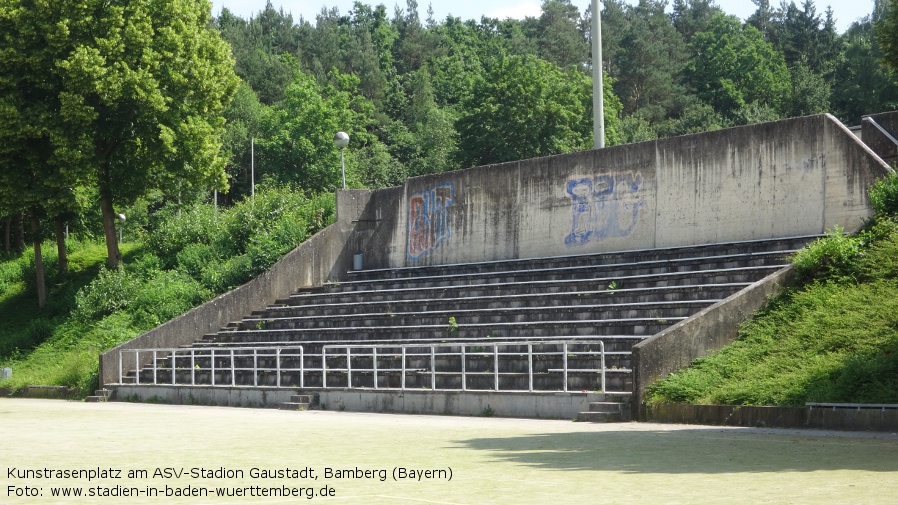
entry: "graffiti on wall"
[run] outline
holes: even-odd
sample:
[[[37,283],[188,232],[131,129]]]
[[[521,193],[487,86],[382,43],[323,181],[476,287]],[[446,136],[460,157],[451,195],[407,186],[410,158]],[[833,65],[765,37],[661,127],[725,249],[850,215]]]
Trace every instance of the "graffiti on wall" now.
[[[408,215],[408,227],[407,254],[410,259],[416,259],[433,250],[442,242],[450,237],[451,232],[448,220],[448,207],[454,203],[454,185],[449,182],[412,194],[409,200]]]
[[[645,205],[640,195],[642,178],[640,173],[627,172],[591,176],[571,179],[566,183],[566,192],[572,202],[572,231],[565,239],[566,246],[577,246],[586,244],[593,240],[600,240],[612,237],[624,237],[629,235],[637,225],[640,209]]]

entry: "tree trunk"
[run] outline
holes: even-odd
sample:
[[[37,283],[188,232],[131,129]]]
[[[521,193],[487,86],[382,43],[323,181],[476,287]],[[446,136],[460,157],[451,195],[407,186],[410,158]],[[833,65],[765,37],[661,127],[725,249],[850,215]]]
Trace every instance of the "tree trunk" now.
[[[5,220],[4,235],[4,247],[3,249],[4,253],[9,254],[11,251],[11,238],[12,218],[8,216]]]
[[[121,260],[121,256],[118,244],[115,226],[115,216],[112,204],[111,194],[109,190],[101,187],[100,192],[102,216],[107,248],[107,266],[112,269],[117,268]]]
[[[58,269],[60,274],[63,275],[67,273],[68,268],[68,264],[65,239],[65,232],[63,219],[61,216],[57,216],[54,220],[55,233],[58,252]]]
[[[13,218],[14,233],[13,242],[13,251],[17,253],[22,253],[25,248],[24,225],[24,213],[18,213]]]
[[[47,300],[47,296],[43,265],[42,263],[40,223],[36,211],[33,211],[31,217],[31,229],[33,237],[35,261],[36,281],[38,301],[39,308],[43,308],[46,304]]]

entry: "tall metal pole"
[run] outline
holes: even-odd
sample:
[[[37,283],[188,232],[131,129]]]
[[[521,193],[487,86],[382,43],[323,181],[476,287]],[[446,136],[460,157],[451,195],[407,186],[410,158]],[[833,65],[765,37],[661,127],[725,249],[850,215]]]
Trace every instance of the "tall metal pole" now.
[[[594,148],[599,149],[605,147],[603,84],[602,57],[600,0],[592,0],[592,56],[593,82],[594,134]]]
[[[344,155],[343,148],[340,148],[341,164],[341,168],[343,187],[344,191],[346,188],[345,168],[344,161]]]
[[[251,138],[251,196],[254,197],[254,138]]]

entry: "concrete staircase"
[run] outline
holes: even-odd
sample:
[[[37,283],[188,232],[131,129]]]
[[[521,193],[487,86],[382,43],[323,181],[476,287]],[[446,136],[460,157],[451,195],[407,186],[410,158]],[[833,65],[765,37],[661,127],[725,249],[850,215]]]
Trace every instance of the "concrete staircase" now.
[[[189,361],[179,353],[175,378],[170,356],[158,357],[155,364],[141,370],[139,380],[143,384],[202,384],[320,388],[325,386],[321,370],[335,366],[337,372],[327,374],[327,387],[449,389],[550,390],[599,391],[618,394],[611,401],[595,402],[577,418],[586,421],[627,419],[622,404],[632,389],[631,346],[723,299],[785,266],[786,256],[815,237],[795,238],[561,257],[349,272],[346,280],[298,292],[202,338],[183,349],[196,351]],[[279,380],[253,370],[283,366],[273,355],[245,348],[266,349],[301,344],[304,356],[294,356],[291,367],[311,369],[301,378],[281,373]],[[469,351],[463,357],[431,350],[432,357],[408,358],[404,375],[397,361],[403,344],[455,348],[464,343]],[[324,345],[351,348],[379,345],[376,353],[359,361],[325,362],[321,356]],[[439,375],[426,373],[427,358],[447,367],[467,366],[469,378],[447,373]],[[299,394],[280,408],[302,410],[314,407],[318,398]],[[596,343],[604,345],[606,381],[603,391],[595,370],[600,366]],[[538,359],[540,373],[528,383],[524,367],[533,365],[532,359]],[[558,370],[563,365],[570,369],[564,385],[547,372]],[[502,365],[489,346],[498,341],[505,342]],[[542,345],[528,363],[526,346]],[[553,342],[574,342],[564,352]],[[136,382],[136,372],[132,370],[122,382]],[[339,369],[360,369],[340,375]],[[504,377],[491,375],[501,368]],[[215,363],[208,353],[216,350]],[[238,349],[228,358],[228,349]]]

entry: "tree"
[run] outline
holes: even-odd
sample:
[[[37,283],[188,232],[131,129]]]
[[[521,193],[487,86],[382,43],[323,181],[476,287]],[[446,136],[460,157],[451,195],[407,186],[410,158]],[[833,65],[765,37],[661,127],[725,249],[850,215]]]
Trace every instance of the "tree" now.
[[[763,119],[769,119],[787,103],[791,90],[790,75],[781,54],[763,39],[759,31],[751,25],[744,25],[734,16],[717,15],[712,21],[708,31],[695,34],[690,47],[693,57],[687,69],[688,80],[695,88],[698,96],[720,113],[737,122],[743,124]]]
[[[882,53],[882,62],[894,72],[898,72],[898,1],[894,0],[884,0],[882,12],[882,16],[875,24],[875,36]]]
[[[869,17],[858,22],[853,23],[843,37],[847,43],[842,56],[835,67],[832,94],[832,106],[836,115],[845,122],[857,124],[863,115],[898,108],[898,74],[889,67],[883,64],[883,54],[874,32],[873,25],[874,21]]]
[[[538,22],[538,36],[539,56],[543,59],[551,62],[562,68],[579,67],[588,59],[589,49],[587,40],[580,28],[580,14],[576,6],[572,5],[570,0],[545,0],[542,5],[542,12]]]
[[[706,31],[711,20],[715,16],[724,12],[715,4],[714,0],[674,0],[672,18],[674,26],[683,37],[686,42],[690,42],[695,33]]]
[[[502,57],[490,63],[483,77],[476,82],[471,97],[466,102],[456,126],[460,134],[462,163],[469,166],[549,155],[589,148],[592,144],[591,80],[579,70],[563,71],[555,65],[535,57],[511,55]],[[606,120],[610,116],[616,119],[617,111],[611,103],[606,109]]]
[[[335,132],[344,131],[350,135],[350,147],[346,149],[346,169],[348,184],[376,184],[398,169],[377,137],[368,131],[375,127],[374,108],[371,102],[358,94],[358,78],[352,75],[335,72],[330,75],[332,83],[321,87],[311,75],[298,72],[293,83],[287,88],[285,100],[267,112],[263,127],[264,135],[257,144],[266,166],[266,172],[282,182],[296,182],[302,188],[312,193],[331,191],[341,186],[340,161],[339,151],[332,145]]]
[[[18,133],[25,138],[50,145],[52,155],[48,162],[61,182],[90,182],[98,187],[110,267],[119,265],[120,255],[116,238],[114,205],[129,203],[152,187],[176,191],[183,186],[225,187],[224,160],[220,153],[220,137],[225,123],[221,114],[238,84],[228,46],[210,26],[211,2],[196,0],[136,0],[120,4],[99,0],[59,0],[52,2],[31,2],[8,0],[5,12],[14,21],[5,35],[7,63],[2,76],[22,88],[33,87],[18,106],[19,113],[33,119],[30,129]]]
[[[686,63],[686,47],[683,38],[675,29],[669,16],[664,12],[665,2],[654,0],[641,0],[637,6],[629,8],[627,16],[629,20],[628,29],[621,39],[617,70],[612,76],[616,79],[615,92],[620,97],[626,115],[638,113],[651,122],[656,122],[666,118],[676,102],[685,92],[681,82],[680,75]]]

